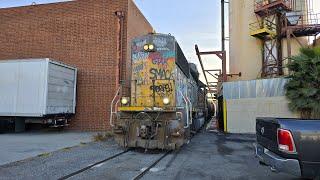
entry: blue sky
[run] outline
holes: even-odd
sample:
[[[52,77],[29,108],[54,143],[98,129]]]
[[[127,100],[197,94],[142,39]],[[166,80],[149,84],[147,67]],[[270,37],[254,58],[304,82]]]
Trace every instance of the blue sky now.
[[[137,5],[157,32],[162,33],[170,33],[175,36],[189,61],[199,64],[197,57],[195,54],[194,45],[198,44],[201,51],[210,50],[220,50],[220,0],[200,0],[202,1],[194,0],[134,0]],[[0,8],[18,6],[31,5],[33,1],[38,4],[65,1],[69,0],[0,0]],[[206,69],[211,69],[219,67],[220,60],[212,56],[203,57],[203,58]],[[200,72],[200,66],[198,65],[198,68]]]
[[[220,50],[221,46],[220,35],[220,0],[200,0],[202,1],[194,0],[135,0],[136,3],[145,16],[153,26],[157,32],[166,33],[170,33],[175,36],[182,48],[186,56],[189,60],[197,63],[198,62],[193,45],[198,44],[201,51],[206,50]],[[207,65],[214,66],[220,60],[213,58],[204,57]]]

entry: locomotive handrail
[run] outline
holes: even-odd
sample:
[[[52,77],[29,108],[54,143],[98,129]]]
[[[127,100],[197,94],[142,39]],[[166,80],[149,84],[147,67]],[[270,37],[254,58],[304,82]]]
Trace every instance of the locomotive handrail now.
[[[114,104],[114,103],[116,99],[119,95],[119,94],[121,87],[120,85],[111,103],[110,119],[110,120],[109,122],[111,127],[114,127],[113,120],[113,114],[115,114],[118,112],[114,111],[113,110],[113,106],[115,105],[116,107],[119,101],[118,99],[117,102]]]
[[[183,98],[185,102],[186,106],[187,121],[187,126],[184,126],[185,130],[187,128],[189,128],[189,108],[188,103],[185,97],[181,91],[179,91]]]
[[[190,105],[189,107],[190,115],[190,124],[193,124],[193,120],[192,115],[193,106],[191,101],[188,97],[187,95],[186,97]],[[194,85],[190,82],[189,81],[189,85],[193,86]],[[188,91],[187,92],[188,94]]]
[[[192,116],[192,104],[189,98],[187,96],[186,98],[187,100],[190,105],[189,107],[190,119],[190,124],[194,123],[191,121],[193,121]]]

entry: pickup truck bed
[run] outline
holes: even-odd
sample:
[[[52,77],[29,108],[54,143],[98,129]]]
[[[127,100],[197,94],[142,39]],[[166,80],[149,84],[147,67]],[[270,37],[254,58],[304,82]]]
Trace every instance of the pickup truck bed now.
[[[256,118],[256,128],[257,142],[256,153],[260,160],[262,162],[270,166],[273,170],[287,173],[307,178],[311,178],[320,177],[320,120],[304,120],[294,119],[272,118]],[[279,149],[278,140],[278,129],[288,130],[291,134],[294,142],[294,146],[295,152],[289,153]]]

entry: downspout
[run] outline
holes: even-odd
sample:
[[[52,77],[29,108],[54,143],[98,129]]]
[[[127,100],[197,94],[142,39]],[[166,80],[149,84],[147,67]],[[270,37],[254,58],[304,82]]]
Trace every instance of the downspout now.
[[[118,50],[117,48],[118,61],[117,65],[118,65],[118,77],[116,84],[117,84],[117,88],[120,86],[122,86],[124,82],[123,83],[124,79],[123,74],[124,73],[123,68],[124,64],[122,63],[125,63],[123,55],[125,53],[123,53],[124,33],[124,23],[125,13],[122,11],[116,11],[115,14],[117,16],[118,20],[118,46],[117,44]],[[123,92],[123,88],[120,92],[120,94],[121,96]]]
[[[109,122],[111,127],[114,127],[113,118],[113,114],[117,114],[118,103],[120,99],[120,96],[121,98],[123,93],[122,82],[122,74],[123,54],[123,30],[124,12],[120,11],[116,11],[115,14],[117,16],[118,20],[118,24],[117,29],[118,33],[117,48],[116,66],[118,66],[118,70],[116,70],[116,82],[115,89],[116,93],[111,103],[110,108],[110,122]]]

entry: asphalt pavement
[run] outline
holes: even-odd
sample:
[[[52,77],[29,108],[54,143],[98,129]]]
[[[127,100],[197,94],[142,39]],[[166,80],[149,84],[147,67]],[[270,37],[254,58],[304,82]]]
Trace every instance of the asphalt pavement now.
[[[32,132],[14,133],[10,133],[0,134],[0,165],[2,165],[13,162],[22,160],[33,157],[38,155],[52,152],[61,149],[75,146],[81,143],[87,143],[91,141],[94,133],[79,132],[59,131],[34,131]]]
[[[276,179],[282,180],[291,179],[298,179],[292,176],[280,173],[272,173],[268,167],[259,165],[258,161],[255,155],[253,143],[255,142],[254,136],[248,135],[227,135],[217,132],[203,132],[198,134],[186,145],[180,150],[172,153],[164,158],[143,177],[143,179],[160,180],[167,179],[171,180],[224,179],[253,179],[251,180]],[[28,179],[32,180],[43,179],[57,179],[106,158],[123,151],[114,141],[109,140],[105,142],[93,142],[76,146],[72,148],[66,148],[55,152],[0,166],[0,179]],[[129,152],[111,160],[97,165],[81,173],[74,176],[69,179],[126,179],[131,179],[159,158],[164,152],[154,153],[145,153],[142,151],[129,151]]]
[[[150,171],[143,179],[161,180],[165,179],[180,180],[214,180],[227,179],[246,180],[250,179],[255,180],[281,180],[298,179],[292,176],[281,173],[277,173],[271,172],[269,167],[261,166],[255,156],[254,144],[255,142],[255,137],[251,135],[227,135],[217,132],[202,132],[194,137],[189,144],[183,147],[178,153],[170,155],[163,160],[156,166],[150,170]]]

